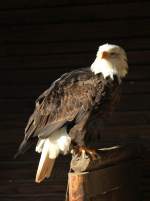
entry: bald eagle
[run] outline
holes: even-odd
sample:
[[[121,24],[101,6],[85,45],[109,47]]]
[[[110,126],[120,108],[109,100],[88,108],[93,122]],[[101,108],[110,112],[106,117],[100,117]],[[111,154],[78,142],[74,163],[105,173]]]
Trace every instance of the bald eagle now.
[[[99,47],[95,60],[89,68],[83,68],[74,70],[64,74],[58,79],[52,83],[50,87],[39,96],[35,102],[35,108],[33,113],[29,119],[25,131],[25,136],[17,152],[16,156],[23,153],[28,150],[35,140],[38,139],[35,151],[41,153],[41,156],[36,176],[36,182],[41,182],[46,177],[50,176],[56,157],[61,153],[65,155],[70,152],[70,148],[76,146],[81,147],[86,150],[85,143],[85,138],[87,134],[87,128],[91,117],[99,113],[101,114],[101,118],[111,109],[116,100],[117,91],[122,79],[126,76],[128,70],[127,57],[125,51],[119,46],[111,44],[105,44]]]

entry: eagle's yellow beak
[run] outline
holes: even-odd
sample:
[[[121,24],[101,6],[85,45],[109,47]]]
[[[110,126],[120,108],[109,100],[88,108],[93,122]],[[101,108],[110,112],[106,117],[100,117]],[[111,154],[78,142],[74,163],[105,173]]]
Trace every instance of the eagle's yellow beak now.
[[[109,53],[105,51],[103,51],[101,57],[101,59],[107,59],[109,57]]]

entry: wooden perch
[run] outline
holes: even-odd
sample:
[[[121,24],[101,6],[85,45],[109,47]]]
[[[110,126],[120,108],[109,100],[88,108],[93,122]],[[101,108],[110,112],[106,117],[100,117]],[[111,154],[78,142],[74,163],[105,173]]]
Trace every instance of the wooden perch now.
[[[66,196],[66,201],[138,201],[138,180],[139,174],[138,170],[137,163],[139,156],[139,148],[134,146],[128,146],[124,147],[114,147],[101,149],[97,150],[98,154],[99,154],[99,158],[93,161],[87,156],[83,158],[81,155],[80,157],[74,156],[72,157],[71,166],[71,171],[68,175],[68,188]]]

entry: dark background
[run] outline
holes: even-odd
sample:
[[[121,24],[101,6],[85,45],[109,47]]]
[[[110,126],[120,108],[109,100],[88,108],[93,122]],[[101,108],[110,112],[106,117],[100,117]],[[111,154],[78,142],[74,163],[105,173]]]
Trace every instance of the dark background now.
[[[57,78],[64,72],[80,67],[89,66],[94,60],[98,46],[106,42],[113,43],[123,46],[127,52],[128,56],[130,69],[129,74],[123,84],[123,88],[121,102],[108,125],[102,129],[101,138],[101,144],[109,143],[113,144],[131,142],[136,142],[141,143],[148,148],[150,137],[150,29],[150,4],[149,0],[87,0],[21,0],[4,0],[0,6],[0,201],[26,201],[35,200],[46,201],[50,200],[55,201],[59,201],[64,200],[67,171],[69,167],[68,158],[60,157],[53,172],[52,178],[39,185],[34,183],[34,179],[39,156],[32,151],[14,161],[13,156],[17,148],[23,137],[24,128],[28,117],[32,111],[34,106],[34,101],[45,89],[49,87],[50,83]],[[148,149],[144,154],[141,166],[143,171],[141,180],[142,200],[146,201],[150,200],[150,160]]]

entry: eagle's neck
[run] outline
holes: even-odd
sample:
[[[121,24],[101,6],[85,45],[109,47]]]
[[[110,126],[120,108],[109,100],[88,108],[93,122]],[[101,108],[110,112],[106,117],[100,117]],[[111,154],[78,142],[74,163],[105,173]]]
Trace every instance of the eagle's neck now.
[[[109,61],[105,60],[100,60],[96,58],[92,65],[91,66],[91,71],[95,74],[103,73],[101,74],[105,77],[103,78],[110,77],[113,81],[114,77],[115,76],[119,77],[118,73]]]

